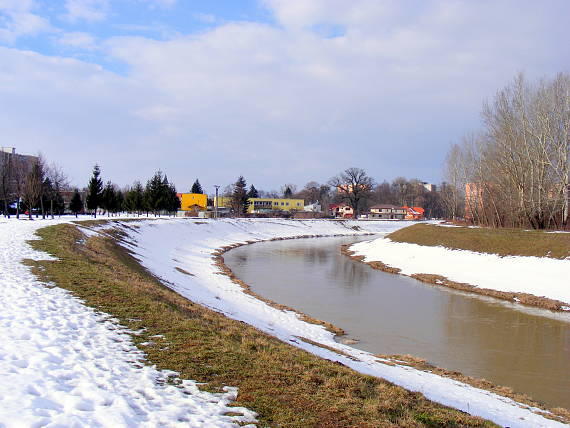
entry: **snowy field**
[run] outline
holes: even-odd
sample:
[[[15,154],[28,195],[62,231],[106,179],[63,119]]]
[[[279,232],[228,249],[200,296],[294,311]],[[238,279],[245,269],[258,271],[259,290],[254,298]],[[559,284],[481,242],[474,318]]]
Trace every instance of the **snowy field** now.
[[[227,393],[215,395],[200,391],[194,382],[186,380],[178,387],[165,382],[170,378],[176,377],[176,373],[157,370],[153,367],[141,364],[143,355],[133,344],[127,331],[110,318],[87,307],[63,289],[40,283],[20,261],[24,259],[46,259],[47,255],[33,251],[26,241],[34,238],[35,230],[60,221],[0,221],[0,427],[34,427],[47,426],[70,427],[150,427],[163,426],[222,427],[235,426],[235,421],[255,421],[255,415],[247,409],[227,406],[237,394],[236,389],[228,389]],[[228,417],[224,412],[243,412],[244,417]]]
[[[244,416],[237,419],[224,415],[236,391],[231,389],[224,395],[214,395],[198,391],[194,383],[185,380],[181,387],[164,384],[164,379],[172,375],[141,364],[142,354],[133,346],[127,331],[107,316],[96,313],[61,289],[38,282],[20,262],[24,258],[45,259],[47,255],[33,251],[26,242],[37,228],[56,223],[53,221],[0,221],[0,288],[2,292],[0,303],[0,427],[56,425],[61,426],[228,426],[239,420],[253,420],[254,415],[246,409],[240,408]],[[247,294],[227,277],[218,274],[211,253],[226,245],[286,237],[380,233],[385,234],[408,225],[404,222],[363,221],[349,222],[267,220],[217,220],[162,219],[137,223],[139,229],[123,228],[130,236],[130,247],[147,268],[180,294],[235,319],[244,321],[293,345],[333,361],[338,361],[363,373],[384,378],[410,390],[422,392],[427,398],[510,427],[554,427],[563,425],[533,413],[526,405],[459,382],[403,366],[390,366],[370,354],[336,342],[332,334],[322,327],[301,321],[295,313],[275,309]],[[302,341],[303,337],[343,351],[351,358]],[[189,276],[177,271],[177,266],[193,274]],[[84,231],[88,234],[98,233],[94,230]]]
[[[402,274],[409,275],[422,273],[442,275],[452,281],[466,283],[479,287],[508,292],[520,292],[562,301],[569,304],[567,310],[570,310],[570,259],[561,260],[548,258],[515,256],[506,257],[463,250],[456,250],[439,247],[422,246],[415,244],[394,242],[388,239],[382,238],[355,244],[349,248],[357,255],[365,256],[365,262],[379,261],[391,267],[399,268]]]

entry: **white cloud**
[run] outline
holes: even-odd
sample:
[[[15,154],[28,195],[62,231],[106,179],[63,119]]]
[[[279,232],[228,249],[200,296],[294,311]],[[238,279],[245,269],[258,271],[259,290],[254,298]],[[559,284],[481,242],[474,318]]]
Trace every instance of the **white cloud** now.
[[[74,49],[89,50],[89,51],[97,49],[97,45],[96,40],[94,36],[90,34],[82,32],[69,32],[67,33],[63,33],[58,39],[58,43],[64,46],[74,48]]]
[[[109,0],[66,0],[65,5],[67,12],[64,16],[64,18],[72,22],[80,21],[84,20],[90,22],[106,20],[110,6]]]
[[[51,25],[48,20],[35,13],[36,3],[32,0],[0,0],[0,41],[12,44],[20,37],[37,35],[43,32],[55,31]]]
[[[152,7],[168,8],[172,8],[176,4],[178,0],[138,0],[148,4]]]
[[[549,9],[533,2],[417,2],[414,10],[399,2],[315,0],[311,2],[266,0],[281,25],[242,22],[222,24],[209,31],[163,41],[139,37],[113,38],[102,45],[110,57],[129,67],[123,78],[86,64],[25,55],[12,50],[2,51],[0,62],[12,64],[0,77],[0,96],[6,101],[0,109],[0,125],[9,139],[35,153],[34,144],[46,145],[48,157],[65,161],[64,167],[81,183],[86,180],[93,162],[100,161],[109,177],[121,183],[148,176],[155,168],[162,168],[181,186],[191,185],[197,175],[203,183],[228,183],[242,173],[259,188],[276,188],[284,182],[324,181],[347,166],[360,166],[380,180],[400,175],[438,181],[440,163],[450,142],[478,124],[481,101],[509,81],[518,70],[526,70],[531,78],[570,69],[570,50],[561,41],[569,39],[570,29],[564,24],[570,8],[567,2],[552,2]],[[68,45],[90,45],[88,34],[65,35]],[[317,28],[324,24],[343,28],[333,37],[323,36]],[[197,158],[204,167],[188,172],[188,158]],[[31,106],[35,107],[33,127],[28,126]],[[506,21],[520,24],[506,27]]]
[[[217,22],[218,20],[215,15],[211,14],[201,13],[195,13],[193,16],[199,21],[209,24],[212,24]]]

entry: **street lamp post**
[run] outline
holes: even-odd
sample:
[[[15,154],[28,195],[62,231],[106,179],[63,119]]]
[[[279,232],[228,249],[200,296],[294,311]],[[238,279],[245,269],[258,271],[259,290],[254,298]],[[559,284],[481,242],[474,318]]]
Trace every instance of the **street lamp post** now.
[[[215,189],[214,209],[214,218],[217,219],[218,217],[218,190],[220,186],[218,185],[214,185]]]

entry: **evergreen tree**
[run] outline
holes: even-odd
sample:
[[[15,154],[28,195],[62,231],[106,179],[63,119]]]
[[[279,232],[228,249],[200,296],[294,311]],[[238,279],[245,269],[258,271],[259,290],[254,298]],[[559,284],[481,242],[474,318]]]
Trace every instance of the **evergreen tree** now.
[[[117,190],[116,192],[115,207],[115,213],[123,212],[124,208],[124,194],[121,190]]]
[[[203,194],[204,193],[201,185],[198,179],[196,179],[196,180],[192,186],[191,191],[191,193],[199,194]]]
[[[284,198],[289,199],[292,197],[292,191],[290,187],[288,186],[287,186],[284,192]]]
[[[108,181],[105,187],[102,192],[101,199],[101,207],[107,211],[107,215],[110,216],[111,213],[116,213],[118,210],[118,198],[117,191],[115,187],[111,181]]]
[[[167,205],[166,209],[170,212],[174,213],[180,209],[181,203],[180,199],[178,198],[176,189],[173,183],[172,183],[168,185],[167,198]]]
[[[126,193],[125,197],[124,208],[129,212],[135,212],[139,215],[145,208],[144,189],[142,185],[139,181],[136,181],[129,191]]]
[[[53,213],[58,214],[56,215],[60,216],[64,214],[65,208],[65,202],[63,198],[63,197],[59,191],[55,190],[54,192],[53,207]]]
[[[94,218],[96,216],[97,209],[101,204],[101,199],[103,188],[103,183],[100,177],[100,168],[96,164],[93,170],[93,174],[88,184],[88,191],[86,199],[87,208],[93,211]]]
[[[165,209],[165,198],[166,194],[165,189],[165,181],[168,186],[168,181],[165,175],[164,179],[160,170],[154,174],[154,175],[147,183],[145,190],[144,197],[145,203],[148,210],[152,211],[155,216],[159,214],[161,210]]]
[[[247,195],[249,199],[250,198],[259,198],[259,193],[256,188],[255,188],[253,184],[250,187],[250,188]]]
[[[69,210],[75,214],[76,218],[77,218],[78,213],[82,211],[83,209],[83,203],[81,199],[81,195],[77,189],[75,189],[75,190],[69,205]]]
[[[233,188],[231,203],[234,215],[241,215],[247,213],[248,206],[249,204],[248,200],[247,187],[246,182],[243,176],[240,176],[234,185]]]
[[[54,202],[56,195],[56,193],[51,180],[49,177],[45,177],[43,183],[42,200],[41,207],[49,207],[51,217],[54,218]],[[42,212],[43,216],[45,214]]]

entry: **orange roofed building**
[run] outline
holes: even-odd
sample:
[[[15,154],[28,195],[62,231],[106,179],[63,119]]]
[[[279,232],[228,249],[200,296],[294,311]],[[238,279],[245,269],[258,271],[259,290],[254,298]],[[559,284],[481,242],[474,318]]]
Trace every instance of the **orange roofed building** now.
[[[425,210],[421,207],[412,207],[405,206],[403,207],[406,211],[406,215],[405,218],[407,220],[423,220],[425,216]]]

